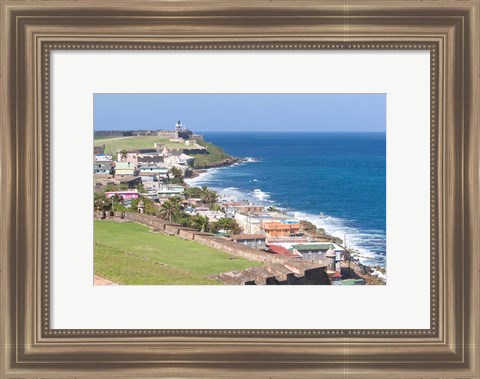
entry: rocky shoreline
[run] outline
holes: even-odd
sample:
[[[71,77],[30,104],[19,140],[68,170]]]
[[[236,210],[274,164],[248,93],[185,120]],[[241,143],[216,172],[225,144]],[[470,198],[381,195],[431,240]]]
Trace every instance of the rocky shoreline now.
[[[354,255],[357,251],[354,249],[349,249],[343,246],[343,242],[340,238],[330,235],[322,228],[317,228],[314,224],[307,220],[299,220],[306,236],[314,240],[321,241],[330,241],[345,248],[345,262],[342,262],[342,270],[351,270],[347,274],[351,277],[363,278],[368,285],[382,285],[386,284],[386,280],[378,275],[374,274],[377,272],[383,275],[387,274],[385,268],[378,266],[368,266],[361,263]]]
[[[342,270],[349,270],[348,276],[365,279],[366,283],[370,285],[386,285],[386,280],[382,277],[374,273],[386,274],[385,268],[380,266],[368,266],[363,264],[354,256],[357,251],[354,249],[348,249],[343,246],[343,242],[340,238],[330,235],[323,228],[318,228],[311,222],[307,220],[300,220],[305,235],[314,240],[321,241],[330,241],[339,245],[346,249],[346,261],[342,263]],[[232,157],[218,162],[193,169],[189,177],[189,179],[197,177],[201,174],[206,172],[212,168],[225,167],[230,166],[236,163],[247,161],[247,158],[238,158]]]
[[[190,175],[189,178],[193,178],[197,177],[202,173],[206,172],[208,169],[222,167],[230,166],[234,164],[242,161],[242,159],[240,158],[230,157],[232,158],[224,159],[222,160],[217,162],[206,165],[200,166],[201,167],[196,167],[192,170]]]

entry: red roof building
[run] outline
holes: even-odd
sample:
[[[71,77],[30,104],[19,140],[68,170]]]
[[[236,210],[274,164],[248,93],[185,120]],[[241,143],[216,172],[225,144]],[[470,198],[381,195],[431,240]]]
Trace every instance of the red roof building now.
[[[269,252],[280,255],[290,257],[297,257],[299,256],[293,253],[289,250],[283,247],[278,245],[274,245],[270,244],[269,246],[268,244]]]

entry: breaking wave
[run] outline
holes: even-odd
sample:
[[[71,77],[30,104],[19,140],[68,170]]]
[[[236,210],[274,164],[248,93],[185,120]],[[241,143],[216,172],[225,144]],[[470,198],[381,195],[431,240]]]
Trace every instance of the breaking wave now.
[[[383,252],[385,248],[386,241],[385,234],[379,230],[360,230],[356,227],[350,226],[351,220],[347,220],[323,214],[317,215],[310,214],[306,212],[295,212],[295,218],[312,222],[318,228],[323,228],[329,234],[345,241],[348,248],[352,248],[356,250],[352,255],[357,258],[362,264],[370,266],[375,265],[384,267],[386,263],[386,257]]]

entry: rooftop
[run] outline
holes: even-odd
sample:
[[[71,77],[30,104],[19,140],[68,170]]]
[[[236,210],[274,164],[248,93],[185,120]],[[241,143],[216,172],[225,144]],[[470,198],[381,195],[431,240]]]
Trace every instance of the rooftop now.
[[[328,250],[333,247],[333,250],[337,251],[344,251],[344,249],[336,244],[335,244],[331,242],[314,242],[310,243],[302,243],[293,245],[292,248],[294,248],[299,251],[306,250]]]
[[[265,222],[264,221],[263,226],[266,230],[285,229],[299,229],[299,224],[287,224],[283,222],[277,221],[273,221],[271,222]]]
[[[141,167],[140,165],[140,170],[148,169],[152,169],[161,170],[167,172],[168,172],[169,169],[167,167],[163,167],[155,165],[142,165]]]
[[[266,237],[265,235],[261,234],[240,234],[231,236],[233,240],[248,240],[261,239],[265,239]]]
[[[318,250],[328,250],[333,245],[330,243],[312,243],[308,244],[300,244],[294,245],[291,247],[299,251]]]
[[[128,177],[115,178],[116,181],[117,179],[119,183],[126,183],[134,181],[141,179],[141,177],[139,176],[126,176]]]
[[[273,253],[278,254],[283,256],[292,257],[296,257],[297,255],[292,253],[292,252],[285,248],[281,246],[275,245],[270,244],[269,246],[268,244],[269,250]]]
[[[117,170],[120,169],[134,169],[134,165],[130,162],[125,162],[117,161],[115,165]]]

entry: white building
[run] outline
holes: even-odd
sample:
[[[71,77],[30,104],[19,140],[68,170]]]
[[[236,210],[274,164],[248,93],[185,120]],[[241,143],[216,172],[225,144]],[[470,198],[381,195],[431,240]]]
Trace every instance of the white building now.
[[[100,162],[105,162],[112,161],[112,155],[107,155],[109,154],[100,153],[102,154],[96,154],[95,157],[95,161]]]
[[[157,192],[159,198],[168,198],[178,196],[182,196],[184,192],[184,187],[180,185],[170,184],[165,184],[163,185],[159,185]]]

